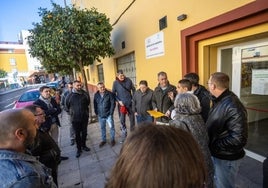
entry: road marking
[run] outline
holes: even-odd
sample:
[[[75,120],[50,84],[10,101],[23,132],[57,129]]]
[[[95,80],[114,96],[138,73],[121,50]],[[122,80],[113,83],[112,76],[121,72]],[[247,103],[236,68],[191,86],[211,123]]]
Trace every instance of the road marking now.
[[[13,102],[10,104],[5,106],[4,108],[6,108],[10,107],[10,106],[15,104],[15,102]]]
[[[263,163],[263,162],[265,159],[265,157],[258,154],[245,149],[246,153],[246,155],[258,161]]]

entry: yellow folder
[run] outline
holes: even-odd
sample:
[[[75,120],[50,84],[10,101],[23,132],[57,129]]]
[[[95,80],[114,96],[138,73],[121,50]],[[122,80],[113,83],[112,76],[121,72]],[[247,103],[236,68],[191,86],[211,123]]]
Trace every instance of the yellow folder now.
[[[152,116],[155,118],[158,118],[161,117],[166,115],[162,113],[157,111],[151,110],[146,111]]]

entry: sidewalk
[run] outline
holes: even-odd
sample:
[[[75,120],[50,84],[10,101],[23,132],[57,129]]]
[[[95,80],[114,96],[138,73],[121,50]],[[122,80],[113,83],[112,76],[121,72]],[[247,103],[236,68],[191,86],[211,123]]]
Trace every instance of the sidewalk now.
[[[116,145],[113,147],[110,146],[109,141],[109,128],[107,125],[107,144],[100,148],[98,146],[101,141],[101,135],[98,122],[95,122],[88,125],[88,136],[87,145],[92,150],[88,152],[83,151],[82,155],[78,158],[75,157],[76,153],[76,146],[70,146],[69,130],[70,126],[67,123],[67,119],[66,112],[63,111],[62,116],[62,126],[60,129],[60,147],[62,151],[62,156],[68,156],[69,159],[61,162],[59,166],[58,176],[58,180],[59,188],[103,188],[105,183],[105,179],[109,176],[109,171],[115,162],[120,151],[122,144],[119,143],[120,134],[120,130],[119,128],[120,124],[118,116],[117,110],[115,110],[114,118],[116,133]],[[251,158],[246,156],[243,160],[240,169],[238,177],[238,188],[262,188],[262,163],[259,162]],[[129,129],[128,119],[127,117],[127,126]]]
[[[88,136],[87,145],[92,150],[88,152],[83,151],[82,155],[78,158],[75,157],[76,153],[76,145],[70,146],[69,130],[70,126],[66,124],[67,120],[66,116],[66,112],[62,112],[62,126],[60,129],[60,147],[62,151],[62,156],[68,156],[69,159],[61,162],[59,166],[58,175],[58,183],[60,188],[100,188],[104,187],[105,180],[108,176],[109,171],[113,165],[120,151],[122,144],[119,143],[120,132],[119,127],[119,118],[115,118],[116,138],[116,145],[111,148],[109,141],[110,141],[109,128],[107,125],[107,143],[101,148],[99,148],[99,144],[101,141],[101,135],[99,127],[98,122],[92,123],[88,125]],[[118,117],[117,112],[113,117]]]

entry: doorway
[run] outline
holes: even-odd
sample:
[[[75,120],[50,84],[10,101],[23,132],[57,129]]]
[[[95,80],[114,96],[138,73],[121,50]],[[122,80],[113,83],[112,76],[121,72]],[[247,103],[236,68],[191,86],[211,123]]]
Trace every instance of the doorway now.
[[[247,109],[248,114],[249,132],[248,143],[246,147],[250,151],[262,156],[268,156],[268,83],[268,38],[263,40],[253,41],[252,42],[237,44],[234,46],[229,46],[218,48],[218,71],[224,72],[230,76],[230,88],[240,99]]]

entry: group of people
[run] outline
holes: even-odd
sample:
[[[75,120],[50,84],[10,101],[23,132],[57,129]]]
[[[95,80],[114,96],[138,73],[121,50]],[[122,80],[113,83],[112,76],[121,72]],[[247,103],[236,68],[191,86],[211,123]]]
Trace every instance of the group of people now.
[[[102,147],[107,143],[106,132],[106,122],[110,128],[110,145],[115,146],[115,128],[113,116],[117,103],[120,122],[122,148],[118,159],[112,170],[105,187],[215,187],[220,188],[235,187],[235,181],[241,160],[245,154],[244,147],[247,142],[247,111],[236,95],[229,90],[229,77],[225,73],[217,72],[212,74],[208,81],[208,90],[203,86],[199,84],[199,76],[195,73],[188,73],[178,82],[177,87],[169,83],[167,73],[161,72],[157,73],[158,85],[154,90],[150,89],[146,80],[141,80],[137,91],[131,80],[125,76],[122,70],[118,70],[111,92],[107,90],[103,81],[97,84],[98,91],[94,95],[94,111],[98,118],[101,131],[101,141],[98,147]],[[44,85],[40,89],[40,97],[34,104],[23,109],[0,112],[0,126],[1,130],[0,141],[0,168],[5,170],[0,172],[0,178],[5,188],[21,184],[30,185],[36,181],[35,187],[57,187],[57,166],[63,158],[58,145],[58,138],[60,122],[58,116],[61,111],[61,107],[67,112],[70,123],[70,131],[71,145],[76,144],[77,150],[76,157],[80,157],[82,151],[90,151],[86,144],[90,97],[82,88],[82,83],[76,80],[67,84],[68,88],[62,95],[59,103],[50,94],[50,88]],[[161,112],[163,116],[155,118],[148,113],[149,110]],[[126,118],[128,115],[131,134],[127,134]],[[31,156],[39,156],[39,161]],[[9,178],[5,178],[7,173],[11,173]],[[134,127],[136,121],[138,126]]]
[[[13,109],[4,111],[0,113],[0,166],[1,170],[0,175],[0,179],[2,187],[57,187],[58,166],[62,160],[66,160],[69,158],[61,155],[61,151],[58,144],[59,136],[59,127],[62,125],[59,118],[62,108],[68,112],[71,125],[72,123],[71,136],[75,140],[77,147],[77,152],[76,157],[80,157],[82,150],[90,151],[86,144],[88,117],[89,119],[89,105],[90,101],[89,96],[85,91],[81,89],[81,81],[76,81],[68,83],[69,89],[62,94],[62,99],[56,97],[49,86],[42,86],[39,88],[40,96],[33,104],[21,109]]]
[[[158,72],[158,86],[153,90],[150,89],[146,80],[141,80],[139,84],[139,88],[136,92],[130,79],[126,77],[120,69],[117,74],[110,97],[114,94],[118,105],[123,142],[127,136],[127,130],[125,120],[127,113],[130,120],[130,129],[132,133],[123,146],[118,159],[107,182],[106,187],[173,187],[200,187],[215,187],[220,188],[235,187],[235,182],[241,161],[245,154],[244,147],[247,143],[248,133],[247,112],[244,106],[237,96],[229,89],[229,78],[227,74],[220,72],[216,72],[211,75],[207,84],[208,90],[203,86],[199,84],[199,76],[195,73],[184,74],[184,78],[178,81],[177,87],[170,84],[166,72]],[[190,169],[195,172],[199,171],[202,182],[197,186],[195,180],[187,182],[187,172],[185,169],[185,182],[190,184],[179,185],[182,181],[180,176],[176,170],[180,170],[185,168],[189,168],[190,162],[181,163],[184,159],[178,156],[177,160],[167,160],[161,155],[161,144],[164,143],[165,147],[172,145],[172,135],[163,135],[165,131],[169,132],[170,127],[178,128],[190,134],[200,149],[203,162]],[[104,95],[100,95],[100,89],[95,95],[94,99],[95,113],[99,115],[98,106],[104,99]],[[190,137],[189,142],[184,145],[180,142],[180,152],[190,152],[195,146],[190,145]],[[154,172],[155,178],[151,177],[150,181],[143,179],[141,174],[147,174],[147,168]],[[162,113],[163,116],[156,118],[151,117],[147,110],[154,110]],[[109,110],[109,117],[112,117],[115,102],[113,98]],[[105,126],[102,121],[102,140],[100,147],[106,142],[106,137],[103,136]],[[165,153],[168,156],[178,152],[175,147]],[[172,164],[172,173],[161,169],[161,163],[167,171],[168,166]],[[135,123],[135,115],[138,125],[137,130],[133,132]],[[180,139],[182,133],[177,133],[176,138]],[[108,124],[112,127],[111,134],[114,133],[114,125]],[[174,175],[173,177],[167,177],[166,173]],[[159,153],[153,154],[154,150],[160,150]],[[169,141],[171,143],[165,143],[165,139]],[[194,149],[195,153],[199,155],[198,151]],[[115,137],[111,135],[113,142]],[[100,83],[103,89],[104,84]],[[140,162],[135,162],[136,158]],[[112,119],[107,122],[113,122]],[[192,161],[191,166],[192,164],[197,161]],[[166,177],[170,181],[165,180]]]

